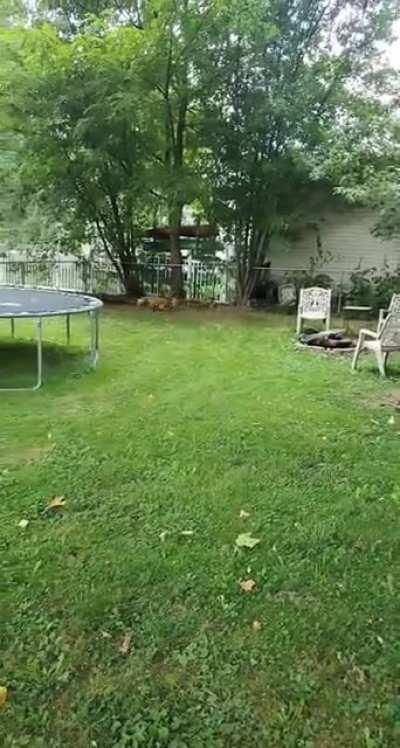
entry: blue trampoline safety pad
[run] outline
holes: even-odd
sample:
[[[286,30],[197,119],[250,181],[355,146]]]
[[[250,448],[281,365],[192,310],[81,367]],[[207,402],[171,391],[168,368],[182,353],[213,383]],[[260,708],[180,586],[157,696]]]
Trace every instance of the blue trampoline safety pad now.
[[[5,318],[58,316],[89,312],[100,308],[104,305],[98,298],[73,292],[49,289],[22,288],[7,286],[0,287],[0,317]]]

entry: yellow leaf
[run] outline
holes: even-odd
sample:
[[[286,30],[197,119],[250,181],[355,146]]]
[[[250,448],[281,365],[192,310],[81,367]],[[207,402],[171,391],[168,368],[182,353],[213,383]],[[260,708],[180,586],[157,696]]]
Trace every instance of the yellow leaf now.
[[[124,636],[122,641],[118,649],[121,654],[126,655],[129,653],[131,646],[131,635],[127,633]]]
[[[112,638],[111,634],[106,631],[101,631],[101,634],[102,638],[106,639],[110,639]]]
[[[249,579],[240,582],[240,587],[243,592],[248,593],[253,592],[256,585],[256,583],[253,579]]]
[[[8,696],[8,691],[7,687],[1,686],[0,687],[0,707],[4,706],[7,700]]]
[[[235,543],[237,547],[242,548],[247,548],[251,549],[255,547],[259,542],[260,544],[260,539],[252,537],[250,533],[241,533],[236,539]]]
[[[64,508],[66,502],[63,496],[55,496],[50,502],[46,508],[45,511],[51,510],[55,510]]]
[[[27,529],[25,528],[29,525],[29,521],[26,519],[22,519],[18,524],[18,526],[22,529]]]
[[[250,517],[250,513],[244,510],[241,510],[239,515],[240,519],[246,519]]]
[[[260,621],[256,620],[254,620],[252,626],[253,630],[256,631],[260,631],[262,628],[262,624]]]

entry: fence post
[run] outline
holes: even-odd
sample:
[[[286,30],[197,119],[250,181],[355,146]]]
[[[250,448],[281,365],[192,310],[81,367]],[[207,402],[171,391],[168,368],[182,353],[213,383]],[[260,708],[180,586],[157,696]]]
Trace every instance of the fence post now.
[[[341,272],[339,286],[339,290],[337,308],[337,313],[339,314],[341,313],[342,305],[343,288],[344,282],[344,274],[345,273]]]
[[[92,290],[92,285],[90,276],[91,274],[91,270],[89,261],[85,259],[81,260],[82,266],[82,279],[85,292],[90,293]]]
[[[20,265],[21,275],[21,285],[24,286],[25,286],[26,278],[26,271],[25,262],[22,261]]]

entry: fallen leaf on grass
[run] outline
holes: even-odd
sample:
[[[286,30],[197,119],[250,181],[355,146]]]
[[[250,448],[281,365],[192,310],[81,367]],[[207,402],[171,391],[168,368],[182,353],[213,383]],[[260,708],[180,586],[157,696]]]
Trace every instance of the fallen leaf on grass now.
[[[6,687],[2,686],[0,686],[0,707],[4,706],[7,700],[8,694],[8,690]]]
[[[29,520],[25,519],[22,519],[18,524],[18,526],[22,529],[26,529],[26,528],[29,524]]]
[[[253,591],[256,585],[256,583],[253,579],[249,579],[240,582],[240,587],[242,591],[248,593]]]
[[[395,420],[394,416],[391,416],[388,420],[388,424],[390,425],[394,425],[395,424]]]
[[[256,620],[254,620],[252,624],[252,627],[254,631],[260,631],[262,628],[262,624],[260,621]]]
[[[238,548],[243,547],[253,549],[260,541],[259,539],[252,537],[250,533],[241,533],[236,539],[235,543]]]
[[[182,530],[180,534],[184,536],[192,536],[194,535],[194,531],[188,530],[184,530],[183,532]]]
[[[65,507],[66,502],[63,496],[55,496],[47,506],[44,511],[54,510],[61,509]]]
[[[165,530],[160,533],[159,537],[161,541],[162,542],[164,543],[168,534],[168,531]]]
[[[245,519],[250,517],[250,513],[244,510],[241,510],[239,515],[240,519]]]
[[[128,634],[125,634],[121,643],[118,649],[118,650],[121,654],[125,655],[129,654],[131,647],[131,635],[127,633]]]

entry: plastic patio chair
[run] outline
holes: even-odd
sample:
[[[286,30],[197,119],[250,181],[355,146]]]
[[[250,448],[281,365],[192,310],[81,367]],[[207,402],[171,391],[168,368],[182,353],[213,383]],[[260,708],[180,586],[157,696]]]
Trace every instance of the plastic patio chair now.
[[[380,309],[379,312],[378,328],[378,332],[380,331],[386,318],[389,313],[395,313],[400,314],[400,294],[393,293],[388,309]]]
[[[331,306],[331,289],[327,289],[318,287],[307,288],[301,289],[298,308],[297,321],[297,335],[301,334],[302,324],[302,320],[320,320],[324,321],[326,330],[330,330]]]
[[[376,357],[380,374],[384,377],[386,376],[386,369],[388,358],[391,353],[400,351],[400,312],[396,313],[393,312],[388,315],[384,321],[380,330],[376,332],[366,329],[360,330],[359,337],[352,364],[353,372],[357,367],[358,360],[361,352],[365,350],[374,353]]]

